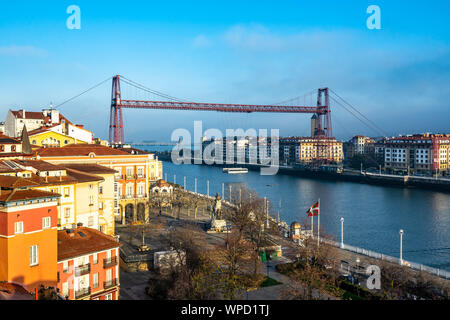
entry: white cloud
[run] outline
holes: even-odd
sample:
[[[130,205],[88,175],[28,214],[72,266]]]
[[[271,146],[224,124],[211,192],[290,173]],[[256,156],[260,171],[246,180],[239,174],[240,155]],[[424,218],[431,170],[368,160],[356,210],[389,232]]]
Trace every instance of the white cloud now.
[[[0,46],[0,55],[7,56],[33,56],[42,57],[47,55],[47,51],[43,49],[32,46],[23,46],[11,45],[9,46]]]

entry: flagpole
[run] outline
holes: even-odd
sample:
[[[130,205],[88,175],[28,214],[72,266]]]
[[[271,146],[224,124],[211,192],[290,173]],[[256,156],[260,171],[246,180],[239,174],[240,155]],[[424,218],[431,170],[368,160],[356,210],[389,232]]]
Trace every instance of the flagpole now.
[[[318,247],[319,247],[320,239],[320,199],[319,197],[318,204],[318,225],[317,232],[318,236],[317,239],[318,243]]]

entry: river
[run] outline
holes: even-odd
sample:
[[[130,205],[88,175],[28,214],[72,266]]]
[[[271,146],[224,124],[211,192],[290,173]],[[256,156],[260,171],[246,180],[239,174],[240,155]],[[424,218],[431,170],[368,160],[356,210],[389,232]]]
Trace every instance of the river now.
[[[321,228],[340,242],[341,225],[340,218],[344,217],[344,243],[398,257],[400,248],[400,229],[404,229],[403,242],[403,259],[450,271],[450,194],[433,191],[379,186],[348,182],[319,180],[285,175],[263,176],[257,171],[251,171],[247,174],[237,175],[230,175],[222,172],[222,168],[202,165],[176,165],[170,162],[163,162],[163,171],[169,182],[173,182],[175,174],[177,184],[183,185],[184,176],[186,176],[187,189],[194,191],[194,179],[197,178],[197,192],[207,193],[207,180],[210,180],[210,195],[222,192],[222,183],[238,188],[239,184],[245,184],[261,196],[270,199],[277,213],[281,199],[281,219],[289,224],[294,221],[305,223],[311,220],[307,218],[306,211],[319,197],[321,202]],[[229,193],[225,189],[225,197]],[[313,225],[317,226],[317,219]]]

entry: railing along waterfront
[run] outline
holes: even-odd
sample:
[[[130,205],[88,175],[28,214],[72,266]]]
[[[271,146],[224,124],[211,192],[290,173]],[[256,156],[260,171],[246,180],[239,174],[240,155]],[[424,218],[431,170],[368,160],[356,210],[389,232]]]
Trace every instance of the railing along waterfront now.
[[[380,253],[370,250],[346,244],[341,248],[341,243],[326,239],[321,239],[321,242],[340,248],[344,250],[356,253],[384,261],[400,264],[400,259],[392,256]],[[427,272],[431,274],[435,275],[444,279],[450,279],[450,272],[448,271],[437,268],[435,268],[421,264],[408,261],[403,259],[403,266],[408,267],[414,270]]]
[[[326,239],[320,239],[321,243],[326,243],[333,246],[349,251],[353,252],[373,258],[394,263],[400,264],[400,259],[395,257],[380,253],[370,250],[346,244],[341,248],[341,243]],[[450,279],[450,272],[448,271],[437,268],[435,268],[421,264],[407,261],[403,259],[403,266],[408,267],[414,270],[427,272],[431,274],[435,275],[444,279]],[[198,193],[188,190],[183,190],[186,192],[194,195],[212,200],[216,198],[212,196],[208,196],[204,194]],[[222,199],[222,202],[227,205],[232,207],[236,207],[236,205],[226,200]],[[273,217],[269,217],[269,219],[273,220]]]

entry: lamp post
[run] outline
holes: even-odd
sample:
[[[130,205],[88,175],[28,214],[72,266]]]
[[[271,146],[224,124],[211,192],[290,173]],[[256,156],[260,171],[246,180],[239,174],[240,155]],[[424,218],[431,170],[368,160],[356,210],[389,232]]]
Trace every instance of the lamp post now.
[[[344,219],[342,216],[340,220],[341,224],[341,247],[343,250],[344,246],[343,230],[344,223]]]
[[[399,233],[400,235],[400,265],[403,265],[403,257],[402,253],[403,249],[402,240],[404,231],[402,230],[404,229],[400,229]]]
[[[194,182],[195,180],[195,185],[194,190],[195,188],[195,193],[197,193],[197,178],[195,178]]]

